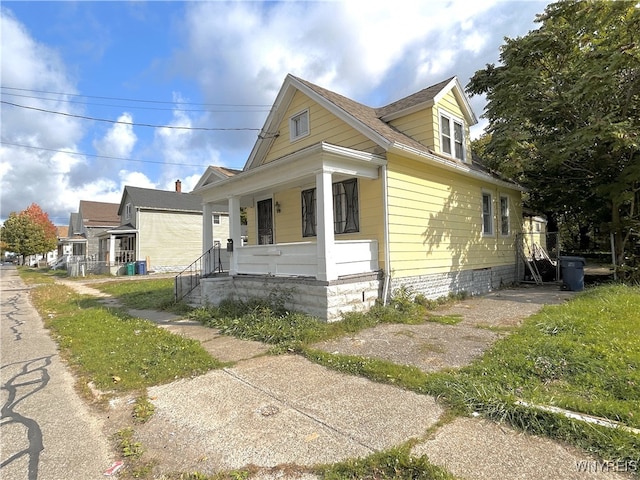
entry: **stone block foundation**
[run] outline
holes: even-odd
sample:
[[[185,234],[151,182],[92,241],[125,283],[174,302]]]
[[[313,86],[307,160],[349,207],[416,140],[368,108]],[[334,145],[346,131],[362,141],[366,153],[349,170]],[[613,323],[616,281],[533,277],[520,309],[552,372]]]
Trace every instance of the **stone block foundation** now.
[[[283,295],[287,300],[284,306],[292,310],[306,313],[327,322],[340,321],[342,312],[369,310],[382,295],[382,274],[376,273],[345,277],[331,282],[321,281],[306,277],[275,277],[244,275],[204,278],[200,279],[200,304],[205,305],[218,305],[222,300],[229,299],[247,300],[255,297],[265,298],[272,294]]]
[[[299,311],[316,317],[323,321],[330,322],[341,320],[343,312],[358,311],[367,311],[383,298],[384,275],[381,271],[372,274],[355,275],[328,282],[306,277],[276,277],[253,275],[240,275],[234,276],[222,275],[200,279],[199,292],[193,294],[193,300],[199,295],[198,303],[202,305],[218,305],[225,299],[247,300],[258,297],[266,298],[272,295],[282,295],[286,299],[285,306],[293,311]],[[403,286],[409,288],[412,293],[424,295],[427,299],[436,299],[452,294],[465,292],[470,295],[480,295],[516,283],[516,265],[503,266],[400,278],[392,278],[387,294],[387,301],[392,297],[394,290]]]

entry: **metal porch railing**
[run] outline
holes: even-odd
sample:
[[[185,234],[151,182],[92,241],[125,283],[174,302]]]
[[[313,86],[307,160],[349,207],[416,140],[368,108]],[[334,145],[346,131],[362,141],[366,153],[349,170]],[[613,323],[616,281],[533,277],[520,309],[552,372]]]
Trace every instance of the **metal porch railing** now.
[[[180,301],[200,285],[200,279],[208,276],[214,273],[222,273],[223,269],[221,257],[221,244],[217,241],[213,247],[206,252],[176,276],[174,280],[174,295],[175,301]]]

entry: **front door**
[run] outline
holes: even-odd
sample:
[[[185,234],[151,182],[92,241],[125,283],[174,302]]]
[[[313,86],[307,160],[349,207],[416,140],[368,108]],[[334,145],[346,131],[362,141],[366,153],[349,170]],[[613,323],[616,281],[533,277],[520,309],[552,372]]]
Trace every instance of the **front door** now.
[[[272,199],[268,199],[266,200],[258,201],[257,204],[258,230],[258,244],[262,245],[267,244],[274,244],[273,229],[273,212]]]

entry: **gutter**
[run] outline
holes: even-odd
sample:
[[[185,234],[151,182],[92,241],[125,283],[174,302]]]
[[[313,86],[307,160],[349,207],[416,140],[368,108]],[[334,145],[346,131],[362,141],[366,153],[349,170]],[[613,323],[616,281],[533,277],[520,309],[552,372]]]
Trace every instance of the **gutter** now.
[[[501,180],[489,175],[475,171],[463,164],[446,159],[433,154],[427,153],[406,145],[395,142],[388,151],[392,153],[396,151],[422,161],[426,161],[434,165],[480,180],[491,183],[498,186],[518,190],[522,192],[528,191],[526,188],[520,185]]]

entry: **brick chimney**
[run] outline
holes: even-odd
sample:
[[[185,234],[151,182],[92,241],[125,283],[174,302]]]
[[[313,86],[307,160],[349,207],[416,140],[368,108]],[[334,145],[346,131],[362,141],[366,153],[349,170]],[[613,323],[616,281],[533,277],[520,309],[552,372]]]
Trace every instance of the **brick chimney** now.
[[[181,181],[178,179],[175,183],[175,191],[179,193],[181,192]]]

